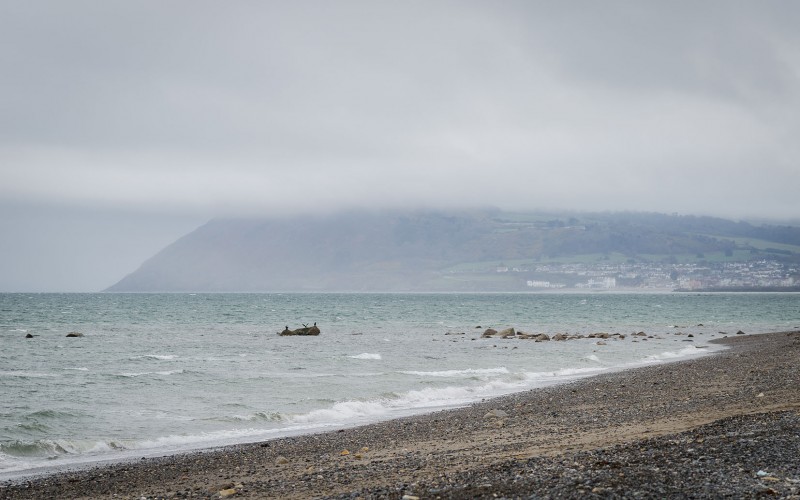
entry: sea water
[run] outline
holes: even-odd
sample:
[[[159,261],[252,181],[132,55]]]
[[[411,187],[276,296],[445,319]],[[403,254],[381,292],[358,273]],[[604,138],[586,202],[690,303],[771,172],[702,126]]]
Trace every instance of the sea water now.
[[[721,348],[708,341],[727,335],[789,330],[800,327],[800,294],[181,294],[0,294],[0,478],[13,478],[56,467],[161,454],[322,431],[469,404],[479,400],[613,370],[704,355]],[[488,327],[500,330],[509,327],[528,333],[566,334],[619,333],[627,338],[536,342],[532,340],[480,338]],[[314,337],[281,337],[277,332],[316,323],[323,333]],[[74,330],[83,337],[66,338]],[[643,330],[649,337],[631,335]]]

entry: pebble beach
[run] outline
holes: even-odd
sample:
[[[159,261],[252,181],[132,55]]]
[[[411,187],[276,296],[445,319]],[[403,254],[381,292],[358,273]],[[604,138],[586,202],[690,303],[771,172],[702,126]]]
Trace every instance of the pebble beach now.
[[[718,340],[729,348],[708,357],[605,374],[578,381],[487,400],[467,407],[324,433],[58,472],[0,483],[0,499],[47,498],[372,498],[639,498],[800,498],[800,331],[752,335],[737,335]]]

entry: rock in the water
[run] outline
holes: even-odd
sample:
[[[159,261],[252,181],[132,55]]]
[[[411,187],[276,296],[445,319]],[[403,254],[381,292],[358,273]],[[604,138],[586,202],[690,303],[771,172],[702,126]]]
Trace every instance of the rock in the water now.
[[[557,341],[563,341],[568,339],[568,337],[566,334],[558,333],[552,337],[552,340]]]
[[[535,338],[536,341],[549,341],[550,339],[550,337],[546,334],[543,333],[538,335]]]
[[[495,330],[491,328],[489,328],[485,330],[482,336],[484,338],[491,337],[495,335],[497,335],[498,332]]]
[[[71,332],[67,334],[66,337],[83,337],[84,335],[83,333],[79,332]]]
[[[744,332],[740,330],[735,333],[738,335],[745,335],[745,332]]]
[[[320,329],[315,325],[309,327],[305,327],[293,330],[291,330],[287,327],[283,331],[278,334],[281,336],[316,336],[321,333]]]
[[[31,338],[35,337],[31,334],[30,333],[26,334],[25,338]]]
[[[503,330],[498,333],[498,335],[504,338],[512,337],[516,335],[516,331],[513,327],[512,328],[508,328]]]

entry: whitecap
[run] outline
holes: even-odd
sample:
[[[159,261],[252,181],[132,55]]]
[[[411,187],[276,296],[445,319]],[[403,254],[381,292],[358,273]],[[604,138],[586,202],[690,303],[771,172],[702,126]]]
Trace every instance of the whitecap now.
[[[349,356],[350,358],[364,360],[381,360],[382,358],[381,354],[377,353],[361,353],[361,354]]]
[[[426,377],[457,377],[482,375],[508,374],[509,370],[504,367],[495,368],[472,369],[433,371],[403,371],[400,373],[411,375]]]
[[[153,375],[168,376],[183,373],[185,370],[179,369],[180,370],[162,371],[134,372],[119,373],[117,376],[128,378],[133,378],[142,376]]]
[[[26,371],[20,370],[13,370],[9,371],[0,371],[0,377],[8,377],[31,378],[54,378],[59,376],[53,373],[33,372]]]

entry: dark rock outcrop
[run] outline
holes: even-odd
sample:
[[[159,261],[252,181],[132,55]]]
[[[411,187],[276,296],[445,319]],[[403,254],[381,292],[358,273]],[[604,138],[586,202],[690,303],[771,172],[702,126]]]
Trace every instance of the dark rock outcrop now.
[[[283,331],[278,334],[281,336],[316,336],[321,333],[319,328],[315,325],[309,327],[305,327],[293,330],[290,330],[287,326]]]

